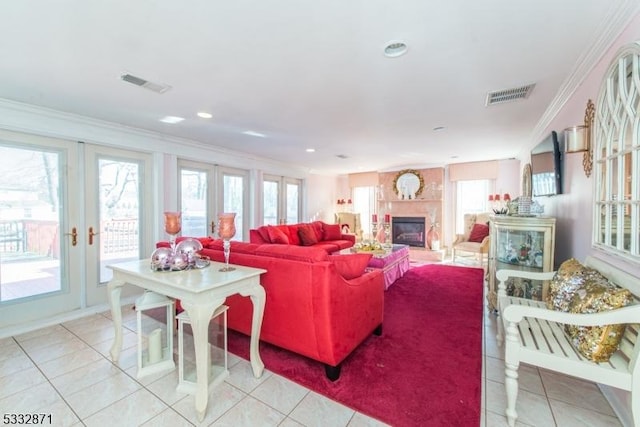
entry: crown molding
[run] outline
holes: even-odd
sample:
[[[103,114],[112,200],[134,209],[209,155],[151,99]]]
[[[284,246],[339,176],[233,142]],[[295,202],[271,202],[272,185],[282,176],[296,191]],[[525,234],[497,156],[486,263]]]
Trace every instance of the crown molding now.
[[[0,128],[13,131],[74,141],[78,141],[138,150],[148,152],[162,152],[167,154],[182,155],[189,149],[197,154],[198,159],[204,158],[199,154],[204,151],[205,157],[215,158],[217,163],[234,167],[251,168],[277,172],[281,174],[283,170],[294,171],[303,176],[307,173],[304,169],[270,159],[257,157],[244,152],[235,151],[193,140],[173,136],[70,113],[7,99],[0,98]]]
[[[604,20],[591,46],[580,56],[571,73],[564,82],[536,125],[531,135],[531,141],[538,141],[544,137],[547,129],[552,121],[559,113],[585,79],[602,58],[616,40],[640,11],[640,3],[636,0],[626,0]]]

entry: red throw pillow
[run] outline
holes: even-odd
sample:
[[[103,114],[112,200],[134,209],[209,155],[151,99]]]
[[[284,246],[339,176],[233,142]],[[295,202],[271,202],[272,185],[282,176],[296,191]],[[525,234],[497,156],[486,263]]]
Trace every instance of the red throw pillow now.
[[[340,225],[338,224],[324,224],[323,229],[323,240],[340,240],[342,235]]]
[[[269,239],[271,243],[280,244],[289,244],[289,239],[285,233],[280,229],[276,227],[272,226],[268,226],[267,229],[269,235]]]
[[[263,240],[265,242],[270,243],[270,237],[268,231],[268,226],[261,226],[257,228],[257,231],[260,236]]]
[[[344,279],[349,280],[362,276],[373,254],[359,253],[357,254],[335,255],[330,256],[329,258],[334,264],[338,272]]]
[[[297,225],[289,225],[287,226],[288,230],[289,242],[293,245],[300,246],[301,244],[300,239],[298,233],[298,229],[299,225],[295,224]]]
[[[302,225],[298,227],[298,235],[300,239],[300,244],[303,246],[310,246],[314,245],[318,243],[318,239],[315,232],[311,226],[306,225]]]
[[[479,223],[475,223],[470,233],[468,241],[473,242],[481,243],[485,237],[489,235],[489,226],[484,224]]]

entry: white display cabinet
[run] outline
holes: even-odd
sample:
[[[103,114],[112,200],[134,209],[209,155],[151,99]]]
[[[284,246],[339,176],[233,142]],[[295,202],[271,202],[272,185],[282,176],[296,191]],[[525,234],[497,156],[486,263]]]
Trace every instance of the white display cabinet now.
[[[489,287],[488,300],[489,309],[493,311],[497,306],[497,285],[496,272],[502,269],[521,270],[539,272],[553,271],[554,267],[555,232],[556,219],[551,217],[492,215],[490,219],[490,246],[488,268],[488,283]],[[540,301],[546,300],[549,285],[548,281],[543,281],[514,278],[507,281],[507,294]]]

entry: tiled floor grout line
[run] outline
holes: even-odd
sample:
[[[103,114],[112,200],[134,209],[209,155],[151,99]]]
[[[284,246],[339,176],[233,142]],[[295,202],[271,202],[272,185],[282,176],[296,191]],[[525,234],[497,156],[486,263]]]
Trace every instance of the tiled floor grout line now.
[[[21,343],[13,337],[12,338],[19,347],[24,354],[31,362],[34,366],[40,373],[47,383],[54,389],[58,396],[64,403],[82,423],[84,425],[85,425],[80,417],[58,389],[52,382],[50,378],[43,372],[40,366],[31,356],[21,344]],[[63,328],[65,327],[61,325]]]

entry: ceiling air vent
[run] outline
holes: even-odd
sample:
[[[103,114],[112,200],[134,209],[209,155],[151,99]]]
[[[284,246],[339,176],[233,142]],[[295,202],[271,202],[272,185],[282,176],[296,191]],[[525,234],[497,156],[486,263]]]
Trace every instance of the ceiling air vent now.
[[[528,85],[514,88],[501,90],[490,92],[487,95],[486,102],[486,106],[494,105],[501,103],[515,101],[521,99],[526,99],[534,88],[535,84]]]
[[[161,94],[169,90],[172,86],[150,82],[146,80],[136,76],[126,73],[121,75],[122,80],[144,88],[152,91]]]

